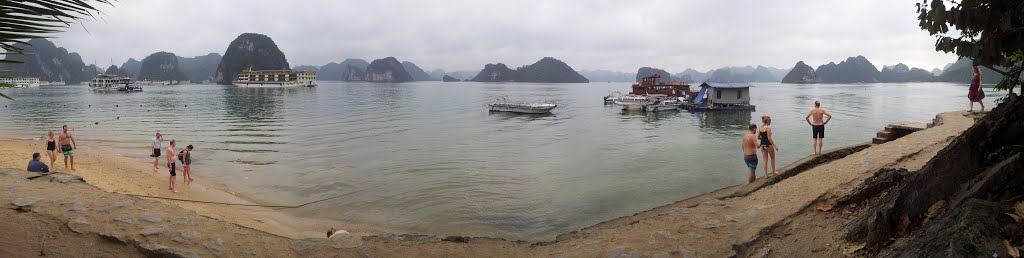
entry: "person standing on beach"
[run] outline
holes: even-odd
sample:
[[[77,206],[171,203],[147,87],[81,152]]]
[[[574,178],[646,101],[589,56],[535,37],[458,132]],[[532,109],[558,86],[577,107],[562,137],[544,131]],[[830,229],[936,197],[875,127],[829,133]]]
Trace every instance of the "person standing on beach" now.
[[[46,140],[46,153],[50,160],[51,161],[49,167],[53,167],[57,156],[58,155],[56,150],[57,148],[57,141],[54,137],[54,133],[52,131],[48,131],[48,136]]]
[[[814,106],[805,117],[808,124],[812,126],[812,146],[814,149],[813,155],[820,155],[822,151],[825,126],[831,119],[832,115],[827,110],[820,108],[820,101],[815,101]],[[828,118],[823,120],[823,116],[827,116]],[[810,120],[813,116],[813,122]]]
[[[67,125],[63,125],[62,130],[58,137],[59,142],[62,153],[63,151],[65,167],[67,170],[68,166],[70,157],[70,170],[74,171],[74,150],[78,148],[72,135],[68,130]]]
[[[153,152],[150,157],[154,157],[154,173],[158,172],[158,167],[159,159],[161,155],[162,147],[162,137],[161,133],[157,132],[151,142],[152,148],[153,148]]]
[[[742,146],[744,157],[744,162],[747,166],[749,170],[748,179],[747,177],[748,183],[752,183],[756,178],[755,174],[758,161],[756,153],[756,149],[758,148],[757,137],[757,125],[753,124],[749,124],[749,133],[745,134],[742,142]]]
[[[985,95],[983,90],[981,86],[982,77],[978,66],[973,66],[973,77],[970,84],[968,96],[970,103],[970,111],[968,112],[973,112],[974,103],[977,102],[981,105],[981,112],[984,112],[985,107],[983,101]]]
[[[775,152],[779,150],[772,137],[771,120],[770,116],[765,115],[761,117],[763,123],[762,127],[758,131],[758,136],[760,140],[760,148],[766,162],[764,169],[766,178],[770,177],[768,171],[768,164],[770,159],[772,173],[771,176],[777,175],[775,163]]]
[[[185,149],[180,153],[178,155],[183,164],[183,168],[184,176],[183,180],[188,186],[193,179],[191,177],[190,171],[191,165],[191,152],[193,149],[193,145],[187,145]]]
[[[169,143],[169,146],[166,150],[166,154],[167,162],[169,170],[169,190],[174,193],[180,193],[176,189],[176,162],[173,160],[176,155],[174,151],[175,144],[175,140],[171,139]]]

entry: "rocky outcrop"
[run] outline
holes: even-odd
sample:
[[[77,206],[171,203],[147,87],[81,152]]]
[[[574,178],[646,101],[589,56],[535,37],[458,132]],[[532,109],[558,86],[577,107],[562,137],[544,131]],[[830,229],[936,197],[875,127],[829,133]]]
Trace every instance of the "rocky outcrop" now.
[[[442,81],[447,82],[457,82],[461,81],[460,79],[453,77],[449,75],[444,75],[442,79]]]
[[[150,55],[143,59],[141,69],[138,78],[140,80],[167,81],[179,81],[188,80],[184,73],[179,65],[177,56],[172,53],[166,52],[158,52]]]
[[[285,56],[278,48],[272,39],[265,35],[253,33],[245,33],[240,35],[230,43],[224,54],[217,68],[215,78],[218,83],[228,83],[232,82],[239,72],[250,68],[254,70],[281,70],[290,68]]]
[[[502,63],[495,64],[489,64],[485,65],[484,69],[479,72],[471,81],[484,82],[502,82],[515,81],[516,77],[515,72]]]
[[[58,47],[50,41],[45,39],[32,39],[24,43],[14,43],[14,47],[22,49],[25,55],[9,54],[3,58],[8,61],[17,61],[22,63],[0,63],[0,70],[9,70],[13,72],[4,75],[15,77],[36,77],[48,81],[63,81],[68,84],[77,84],[84,81],[89,81],[97,74],[96,67],[91,68],[84,64],[81,57],[78,53],[70,52],[64,48]]]
[[[640,82],[644,76],[645,77],[650,76],[656,73],[661,75],[660,80],[663,81],[671,81],[672,75],[666,71],[661,69],[649,67],[640,67],[636,75],[635,82]]]
[[[131,58],[128,60],[119,67],[119,70],[125,75],[129,76],[133,78],[138,78],[141,68],[142,63],[134,58]],[[181,63],[179,59],[179,64]]]
[[[353,59],[346,59],[340,63],[336,63],[332,62],[320,67],[317,77],[318,80],[341,80],[354,81],[362,80],[363,72],[369,64],[369,63],[362,59]]]
[[[934,81],[935,77],[929,71],[918,68],[911,68],[904,64],[900,63],[891,67],[883,67],[878,76],[878,80],[881,82],[925,82]]]
[[[122,74],[122,73],[118,68],[116,65],[111,65],[105,70],[104,74],[117,75]]]
[[[822,82],[829,83],[870,83],[879,82],[878,78],[879,72],[875,66],[863,56],[857,56],[855,57],[850,57],[844,61],[842,61],[838,64],[831,62],[828,64],[819,66],[815,72]]]
[[[523,82],[554,83],[587,83],[589,80],[575,71],[570,66],[563,62],[554,58],[546,57],[530,65],[520,67],[514,70],[510,69],[505,65],[501,63],[495,64],[487,64],[471,81],[490,82],[508,82],[512,81]]]
[[[392,83],[399,82],[408,82],[414,80],[412,76],[408,73],[397,59],[393,57],[389,57],[375,60],[369,64],[363,72],[362,76],[358,76],[357,74],[349,74],[350,78],[362,78],[363,81],[376,82],[387,82]],[[350,70],[356,67],[349,66]]]
[[[183,57],[177,57],[181,69],[190,81],[194,82],[213,81],[219,64],[222,58],[221,54],[211,53],[206,55],[189,58]]]
[[[436,80],[419,67],[413,63],[406,61],[400,63],[406,71],[412,76],[415,81],[432,81]]]
[[[782,80],[782,83],[817,83],[821,82],[813,68],[805,64],[803,61],[799,61]]]
[[[960,83],[970,83],[973,77],[972,64],[972,60],[964,58],[966,59],[961,59],[949,65],[936,79],[938,81]],[[985,67],[979,67],[982,75],[982,84],[997,84],[1003,77],[1002,75]]]
[[[550,57],[545,57],[540,60],[530,65],[522,67],[516,69],[516,73],[519,78],[515,81],[527,82],[550,83],[589,83],[589,80],[577,72],[567,64],[557,59]]]

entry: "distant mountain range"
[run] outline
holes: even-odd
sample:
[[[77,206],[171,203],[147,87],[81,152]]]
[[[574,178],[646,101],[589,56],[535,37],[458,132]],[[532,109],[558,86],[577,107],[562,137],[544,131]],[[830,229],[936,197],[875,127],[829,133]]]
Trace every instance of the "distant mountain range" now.
[[[0,70],[8,70],[13,71],[8,75],[16,77],[36,77],[46,81],[62,81],[68,84],[78,84],[92,79],[103,70],[95,65],[86,65],[79,54],[57,46],[49,40],[38,38],[22,43],[15,43],[14,46],[23,50],[27,53],[23,55],[8,54],[3,59],[7,61],[23,62],[19,64],[9,63],[0,63]]]
[[[971,61],[967,59],[962,59],[948,65],[942,71],[937,68],[930,71],[919,68],[913,68],[901,63],[894,65],[884,66],[880,72],[867,58],[861,56],[847,58],[847,59],[837,64],[832,62],[820,66],[816,69],[812,69],[802,61],[798,62],[789,74],[783,79],[782,83],[855,83],[896,82],[945,82],[968,83],[973,76],[971,69]],[[1003,76],[987,68],[982,67],[983,83],[990,84],[997,83]]]

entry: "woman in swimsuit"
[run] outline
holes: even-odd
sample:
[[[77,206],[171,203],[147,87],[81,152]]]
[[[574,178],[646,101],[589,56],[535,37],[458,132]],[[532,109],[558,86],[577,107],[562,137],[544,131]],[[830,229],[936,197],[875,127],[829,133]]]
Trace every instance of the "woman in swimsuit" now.
[[[768,173],[768,168],[767,164],[770,157],[770,160],[772,171],[771,175],[777,175],[775,164],[775,153],[779,149],[775,143],[772,137],[771,122],[771,118],[765,114],[761,118],[764,125],[759,129],[758,137],[760,141],[760,148],[766,162],[765,171],[765,176],[766,178],[770,177]]]
[[[52,168],[54,165],[57,156],[56,147],[56,139],[54,138],[54,134],[51,130],[48,134],[48,137],[46,141],[46,153],[49,158],[50,158],[51,162],[50,167]]]

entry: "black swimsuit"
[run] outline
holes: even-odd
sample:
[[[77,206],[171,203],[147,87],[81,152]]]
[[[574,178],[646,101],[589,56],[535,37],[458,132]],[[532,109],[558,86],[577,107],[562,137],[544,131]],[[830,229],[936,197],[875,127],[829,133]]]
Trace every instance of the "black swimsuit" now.
[[[760,138],[760,144],[763,149],[769,149],[770,146],[772,146],[771,142],[768,137],[768,132],[766,131],[761,131],[759,132]]]
[[[47,150],[50,151],[56,150],[56,145],[55,141],[51,140],[48,140],[47,143]]]

